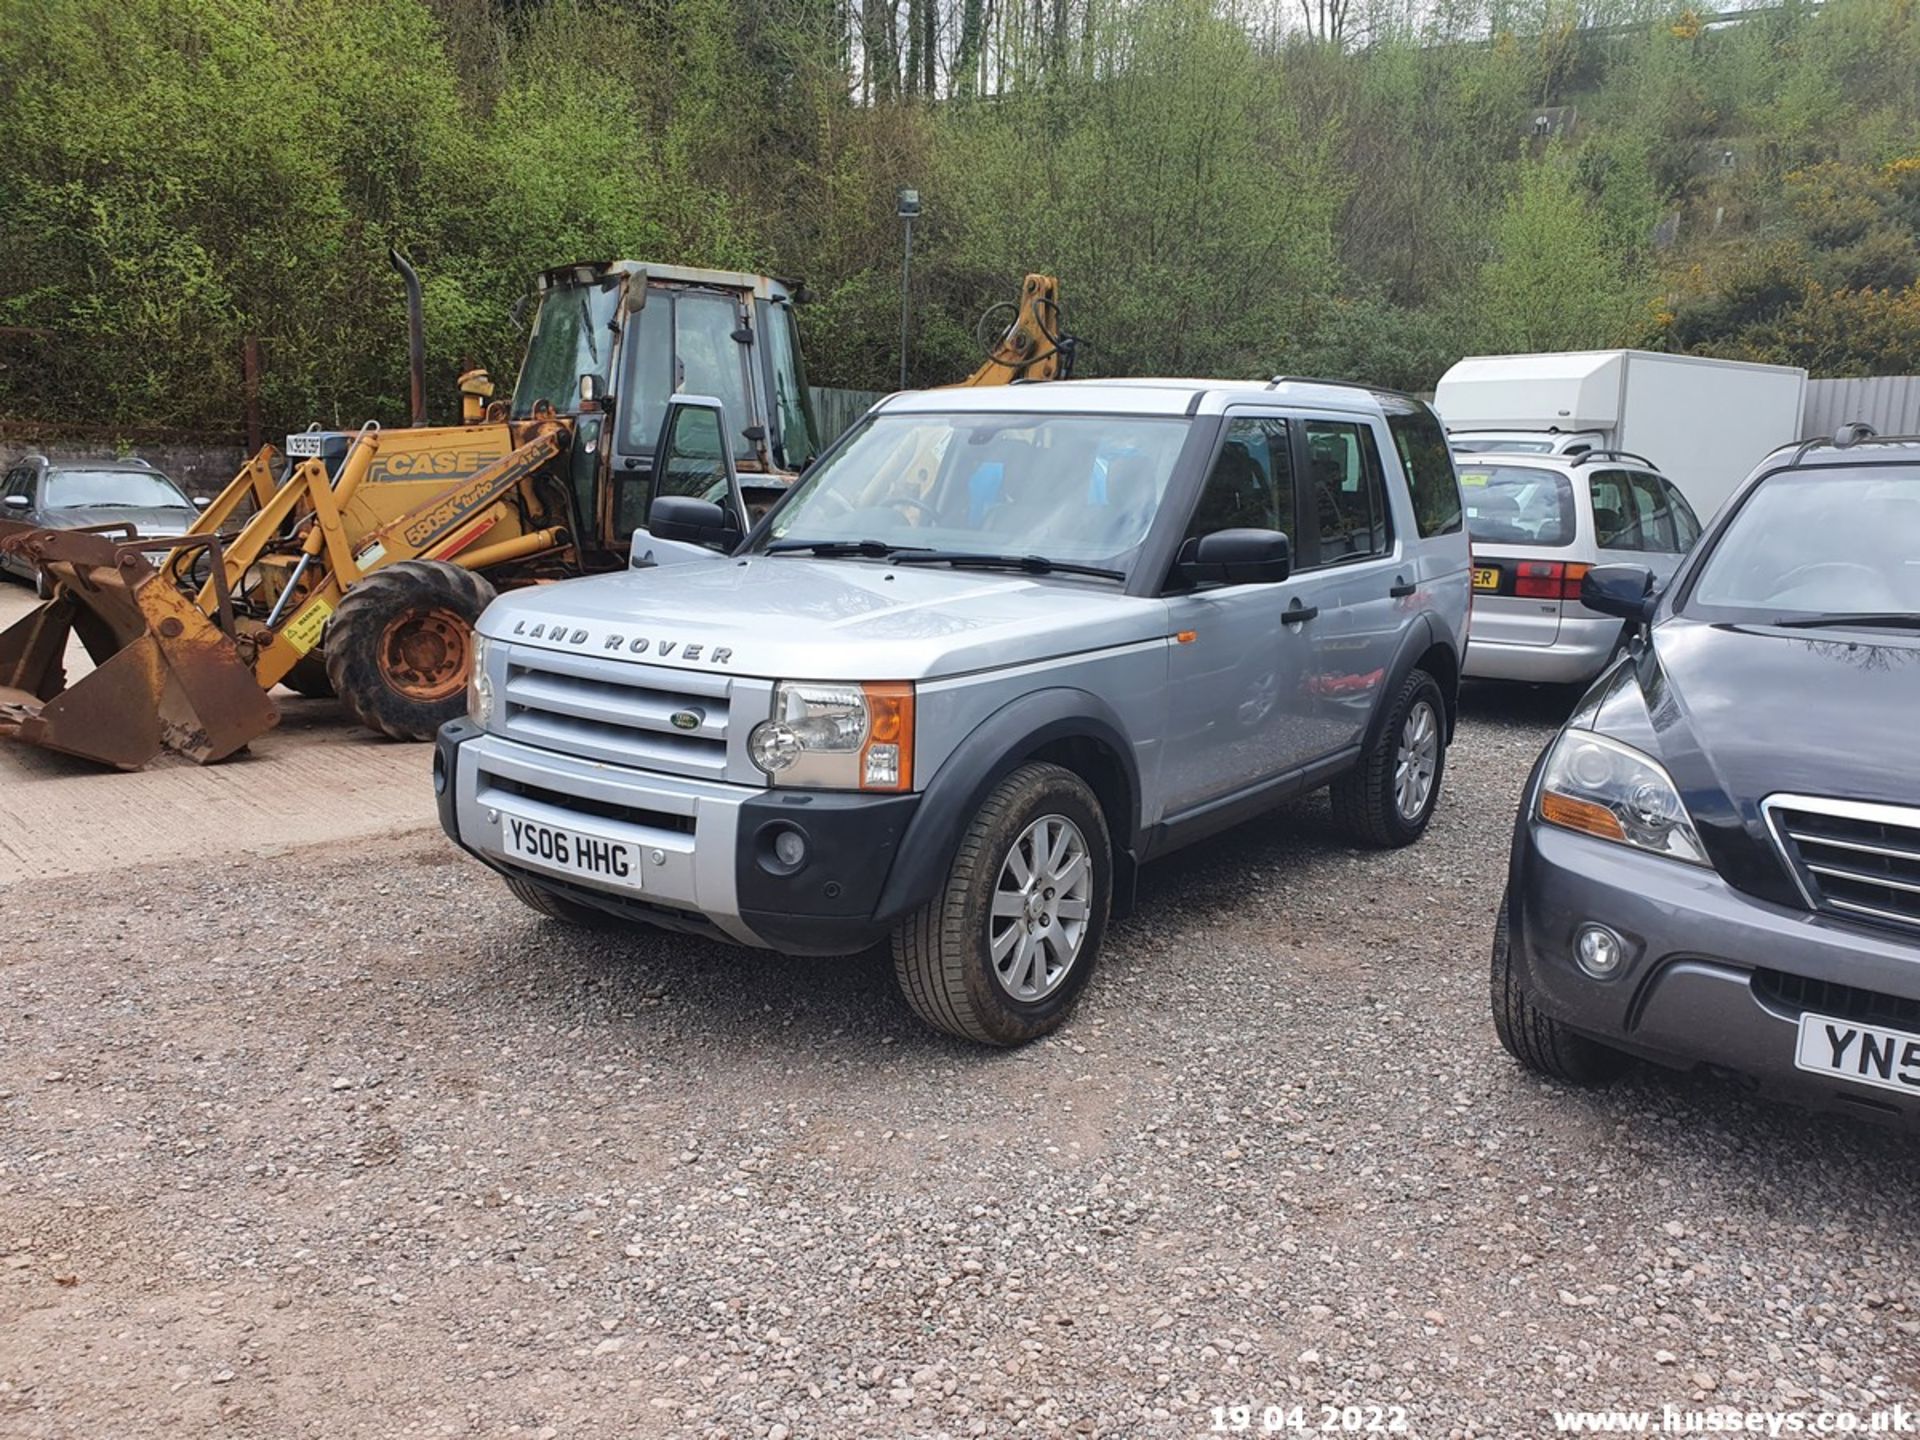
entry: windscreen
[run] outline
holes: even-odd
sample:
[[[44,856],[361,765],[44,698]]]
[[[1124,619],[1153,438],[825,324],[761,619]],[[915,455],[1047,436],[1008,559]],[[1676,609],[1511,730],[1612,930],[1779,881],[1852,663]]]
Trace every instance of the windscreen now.
[[[873,418],[806,476],[776,517],[767,541],[876,541],[889,546],[1043,557],[1052,561],[1126,569],[1155,516],[1190,422],[1170,417],[1080,416],[951,413],[881,415]]]
[[[151,471],[60,469],[50,472],[41,503],[47,508],[192,508],[188,499],[164,476]]]
[[[1576,517],[1572,483],[1560,472],[1534,466],[1491,464],[1462,461],[1459,476],[1466,509],[1468,531],[1472,542],[1553,547],[1569,545],[1575,537]]]
[[[531,416],[537,403],[544,401],[560,414],[579,413],[579,376],[592,373],[606,386],[614,345],[611,326],[619,292],[616,284],[587,284],[550,288],[541,299],[529,337],[527,351],[514,391],[511,414],[520,420]]]
[[[1761,482],[1728,521],[1698,573],[1685,609],[1713,619],[1808,617],[1884,612],[1920,613],[1920,468],[1853,466],[1784,471]]]

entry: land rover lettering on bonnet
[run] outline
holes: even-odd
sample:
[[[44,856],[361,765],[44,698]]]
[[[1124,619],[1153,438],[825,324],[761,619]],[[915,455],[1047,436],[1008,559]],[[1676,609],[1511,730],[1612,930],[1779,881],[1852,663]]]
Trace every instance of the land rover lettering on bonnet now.
[[[1418,399],[1360,386],[1284,380],[1089,382],[894,395],[877,406],[751,525],[726,447],[679,452],[636,482],[648,507],[627,572],[505,593],[482,617],[468,716],[441,729],[434,774],[444,828],[536,911],[559,922],[626,921],[798,954],[847,954],[887,942],[905,998],[933,1026],[986,1044],[1017,1045],[1059,1025],[1096,966],[1108,921],[1131,905],[1139,865],[1309,790],[1330,786],[1336,815],[1365,843],[1399,847],[1420,838],[1438,802],[1455,714],[1471,576],[1460,489],[1442,428]],[[731,434],[717,401],[683,395],[670,404],[663,435],[693,417]]]

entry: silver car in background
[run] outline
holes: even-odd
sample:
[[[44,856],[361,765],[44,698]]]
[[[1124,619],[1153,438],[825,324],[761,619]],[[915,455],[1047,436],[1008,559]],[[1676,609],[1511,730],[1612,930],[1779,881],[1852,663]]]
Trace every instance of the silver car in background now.
[[[1594,565],[1625,562],[1647,566],[1663,584],[1701,533],[1698,518],[1678,487],[1641,456],[1597,448],[1577,455],[1486,453],[1457,455],[1473,558],[1473,596],[1464,673],[1467,677],[1544,683],[1585,683],[1597,675],[1622,643],[1623,622],[1588,609],[1580,601],[1581,580]]]
[[[54,461],[41,454],[24,456],[9,467],[0,481],[0,518],[46,529],[79,529],[114,524],[131,524],[137,537],[176,537],[190,529],[204,503],[190,499],[170,478],[141,459]],[[31,563],[0,554],[0,569],[40,586],[44,598],[44,584]]]

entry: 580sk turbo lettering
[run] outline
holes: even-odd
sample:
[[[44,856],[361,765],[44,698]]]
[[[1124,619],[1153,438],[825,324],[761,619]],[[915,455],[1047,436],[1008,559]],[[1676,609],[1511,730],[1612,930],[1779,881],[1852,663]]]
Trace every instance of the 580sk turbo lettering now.
[[[1437,804],[1455,712],[1471,580],[1458,481],[1440,424],[1419,400],[1356,386],[1280,379],[1268,384],[1133,380],[906,394],[882,402],[750,528],[720,402],[682,395],[670,407],[652,468],[634,473],[632,565],[626,572],[503,595],[482,616],[468,716],[441,729],[434,772],[445,829],[533,908],[561,922],[623,920],[797,953],[850,953],[887,940],[907,1000],[932,1025],[988,1044],[1017,1044],[1057,1026],[1094,966],[1108,920],[1130,902],[1137,865],[1317,787],[1330,786],[1337,815],[1366,843],[1395,847],[1419,838]]]

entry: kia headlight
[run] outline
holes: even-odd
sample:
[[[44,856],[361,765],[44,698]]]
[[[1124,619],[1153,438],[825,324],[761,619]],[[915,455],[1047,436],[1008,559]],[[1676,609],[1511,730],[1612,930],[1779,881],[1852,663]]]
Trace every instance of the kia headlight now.
[[[1556,741],[1542,777],[1537,808],[1538,817],[1545,823],[1698,865],[1709,864],[1696,829],[1669,774],[1657,761],[1628,745],[1593,732],[1574,729],[1563,732]]]
[[[778,786],[893,792],[912,788],[914,687],[903,683],[846,683],[783,682],[775,687],[771,717],[755,726],[748,736],[749,757]]]
[[[489,641],[476,631],[471,636],[471,665],[467,693],[467,713],[470,720],[482,730],[488,727],[494,708],[494,690],[488,671]]]

